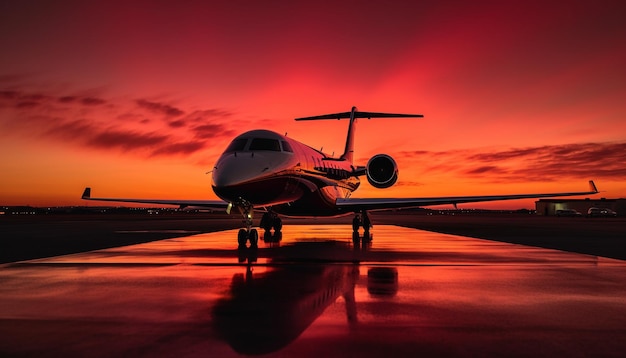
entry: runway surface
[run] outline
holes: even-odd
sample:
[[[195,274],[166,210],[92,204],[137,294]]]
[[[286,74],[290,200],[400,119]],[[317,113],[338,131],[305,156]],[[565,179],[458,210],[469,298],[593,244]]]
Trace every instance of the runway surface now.
[[[260,242],[258,249],[235,250],[236,230],[198,234],[130,246],[0,265],[0,356],[235,356],[253,354],[284,356],[495,356],[622,356],[626,348],[626,261],[449,235],[388,225],[376,225],[371,242],[355,241],[347,225],[286,225],[282,237]]]

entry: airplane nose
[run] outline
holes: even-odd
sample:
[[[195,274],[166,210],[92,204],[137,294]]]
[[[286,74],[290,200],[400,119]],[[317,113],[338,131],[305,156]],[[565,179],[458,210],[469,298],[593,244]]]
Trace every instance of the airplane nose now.
[[[269,164],[260,158],[255,158],[250,155],[240,155],[230,155],[221,159],[216,165],[212,173],[213,186],[218,188],[223,187],[231,187],[251,180],[263,175],[269,170]]]
[[[213,186],[218,187],[224,187],[231,186],[237,184],[241,177],[241,172],[242,170],[240,165],[237,165],[237,160],[223,160],[219,162],[214,169],[212,174]]]

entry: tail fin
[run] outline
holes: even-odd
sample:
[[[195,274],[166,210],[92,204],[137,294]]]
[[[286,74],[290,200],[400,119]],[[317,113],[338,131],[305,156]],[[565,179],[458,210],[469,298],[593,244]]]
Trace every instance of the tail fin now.
[[[321,115],[317,116],[296,118],[295,121],[309,120],[337,119],[337,120],[349,118],[350,119],[344,152],[340,158],[353,163],[354,143],[355,123],[358,118],[421,118],[424,116],[420,114],[397,114],[391,113],[369,112],[359,112],[356,107],[352,107],[351,112],[345,112]]]
[[[356,119],[357,108],[354,105],[351,110],[350,116],[350,120],[348,130],[344,152],[341,156],[340,159],[348,161],[349,163],[353,163],[354,143],[354,138]]]

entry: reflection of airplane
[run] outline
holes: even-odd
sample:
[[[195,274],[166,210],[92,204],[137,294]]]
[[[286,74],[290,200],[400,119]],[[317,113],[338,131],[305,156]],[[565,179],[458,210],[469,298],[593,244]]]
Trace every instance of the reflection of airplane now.
[[[530,198],[595,194],[597,189],[591,180],[589,191],[579,192],[476,196],[397,198],[350,198],[351,193],[359,187],[359,176],[365,176],[370,184],[377,188],[391,187],[398,179],[398,168],[393,158],[385,154],[378,154],[372,157],[365,166],[355,166],[353,162],[355,125],[357,118],[423,117],[422,115],[360,112],[354,106],[351,111],[296,119],[297,120],[350,119],[344,153],[338,158],[332,157],[295,140],[268,130],[255,130],[243,133],[234,139],[219,158],[212,172],[213,190],[222,200],[175,200],[108,198],[91,198],[91,188],[86,188],[82,196],[84,200],[114,201],[179,205],[183,207],[199,207],[222,208],[229,212],[235,207],[244,217],[246,228],[239,231],[238,242],[244,246],[249,239],[252,246],[257,245],[258,237],[257,229],[252,229],[252,215],[255,208],[266,210],[259,226],[266,230],[280,231],[282,224],[277,214],[292,216],[335,216],[352,213],[356,213],[353,226],[357,231],[360,225],[369,231],[368,210],[417,207],[434,205]]]
[[[280,350],[296,339],[332,304],[341,296],[345,304],[346,320],[351,327],[358,323],[355,289],[360,277],[360,262],[364,260],[368,261],[372,258],[355,246],[349,246],[342,240],[324,240],[322,241],[298,241],[272,251],[273,255],[267,266],[268,271],[260,273],[252,273],[258,249],[245,247],[238,250],[240,263],[245,256],[248,260],[246,274],[238,273],[233,276],[229,292],[224,298],[218,300],[212,311],[215,328],[222,338],[238,353],[249,354],[264,354]],[[387,298],[395,296],[398,291],[398,270],[394,267],[375,266],[367,269],[367,291],[372,297]],[[333,257],[332,263],[319,261],[328,257]]]
[[[344,296],[348,323],[356,323],[356,307],[354,290],[359,274],[359,266],[354,264],[336,265],[324,265],[319,264],[298,264],[278,267],[264,274],[249,274],[244,278],[243,274],[237,274],[233,277],[229,297],[219,300],[213,310],[215,327],[224,340],[236,351],[243,354],[264,354],[274,352],[285,347],[293,341],[323,313],[326,308],[340,296]]]

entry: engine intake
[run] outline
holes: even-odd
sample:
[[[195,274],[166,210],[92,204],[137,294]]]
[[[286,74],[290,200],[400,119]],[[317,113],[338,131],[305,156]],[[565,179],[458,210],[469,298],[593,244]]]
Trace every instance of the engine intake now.
[[[384,154],[377,154],[370,159],[367,164],[367,181],[373,186],[377,188],[388,188],[395,184],[398,178],[398,168],[396,163],[391,156]]]

